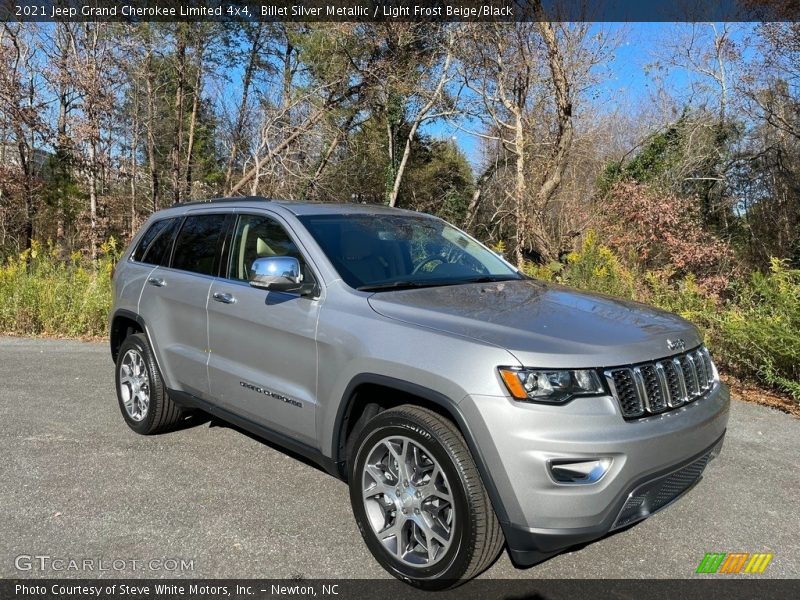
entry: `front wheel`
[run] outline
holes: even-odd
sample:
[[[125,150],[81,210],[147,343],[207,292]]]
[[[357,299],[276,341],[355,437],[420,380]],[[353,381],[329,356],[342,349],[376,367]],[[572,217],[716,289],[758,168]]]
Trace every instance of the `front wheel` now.
[[[504,543],[502,532],[476,467],[461,435],[452,422],[429,410],[414,406],[402,406],[382,412],[366,423],[354,445],[355,455],[350,462],[349,479],[351,502],[358,526],[367,545],[380,564],[394,576],[422,588],[441,589],[471,578],[483,571],[496,559]]]

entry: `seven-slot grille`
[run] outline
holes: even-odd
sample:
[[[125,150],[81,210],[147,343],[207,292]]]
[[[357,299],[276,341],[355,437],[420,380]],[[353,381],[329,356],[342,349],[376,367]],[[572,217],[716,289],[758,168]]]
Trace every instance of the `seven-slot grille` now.
[[[703,345],[691,351],[658,361],[639,364],[634,366],[608,369],[604,373],[612,393],[618,401],[624,417],[630,419],[657,414],[695,400],[705,394],[714,385],[714,369],[709,353]]]

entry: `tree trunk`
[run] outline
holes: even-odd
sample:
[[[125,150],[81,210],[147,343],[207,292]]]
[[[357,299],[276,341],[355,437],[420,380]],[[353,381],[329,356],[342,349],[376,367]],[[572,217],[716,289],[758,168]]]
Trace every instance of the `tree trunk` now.
[[[9,97],[11,112],[8,120],[15,136],[20,169],[22,173],[21,191],[25,217],[22,229],[24,250],[32,249],[33,235],[33,224],[36,208],[32,182],[35,149],[33,126],[30,127],[30,143],[26,134],[25,128],[29,125],[24,116],[26,112],[24,87],[18,72],[19,65],[24,59],[22,50],[16,32],[12,31],[7,24],[4,24],[0,38],[7,33],[14,50],[13,65],[10,70],[13,80],[12,86],[13,92]],[[33,76],[28,82],[28,95],[27,99],[31,113],[33,108],[34,90]]]
[[[391,203],[391,190],[397,178],[396,151],[395,147],[396,137],[396,128],[399,128],[400,120],[396,118],[394,103],[398,100],[390,93],[386,107],[386,122],[387,144],[388,160],[384,194],[386,203]],[[390,189],[390,181],[393,185]]]
[[[525,143],[523,123],[521,112],[517,112],[515,116],[515,134],[514,141],[515,163],[514,194],[515,235],[513,251],[517,267],[523,269],[525,261],[524,252],[527,236],[526,188],[525,173]]]
[[[23,247],[26,251],[32,248],[33,236],[33,223],[36,211],[36,207],[33,196],[32,183],[31,149],[28,146],[25,134],[21,127],[15,126],[16,131],[18,156],[23,176],[22,185],[22,189],[25,219],[23,227]]]
[[[89,179],[90,224],[90,255],[93,262],[97,259],[97,162],[97,146],[96,142],[93,138],[89,144],[89,167],[88,171]]]
[[[419,119],[413,123],[405,142],[404,152],[398,165],[394,173],[394,182],[389,197],[389,206],[395,208],[400,187],[406,166],[411,153],[411,146],[419,124]]]
[[[85,58],[83,79],[84,99],[84,110],[87,130],[88,154],[88,163],[87,168],[88,176],[89,212],[89,238],[90,254],[92,261],[96,261],[97,255],[98,181],[99,168],[98,147],[101,141],[100,107],[101,97],[100,87],[106,82],[100,81],[100,67],[98,55],[98,45],[100,37],[100,24],[91,25],[87,23],[84,27],[85,39]]]
[[[159,184],[159,176],[156,163],[155,148],[155,100],[154,83],[155,75],[153,71],[152,49],[148,49],[146,65],[147,111],[147,143],[148,165],[150,173],[150,181],[151,203],[152,212],[156,212],[158,208]]]
[[[134,101],[131,142],[130,159],[130,235],[132,239],[135,234],[137,229],[136,190],[136,183],[138,171],[137,168],[137,152],[139,141],[139,105],[138,88],[134,92]]]
[[[171,153],[171,169],[173,193],[173,200],[176,204],[181,202],[181,176],[183,121],[183,109],[185,89],[185,83],[186,52],[187,46],[184,25],[179,23],[176,30],[176,66],[177,70],[176,77],[176,89],[174,107],[174,115],[175,121],[173,131],[174,138]]]
[[[411,153],[411,149],[413,141],[419,126],[439,100],[444,86],[448,79],[448,73],[452,55],[449,45],[447,53],[444,63],[441,68],[441,75],[434,89],[427,102],[420,108],[415,117],[405,142],[404,152],[399,164],[394,173],[393,183],[389,198],[389,206],[395,207],[405,169]]]
[[[543,263],[554,258],[544,219],[549,202],[561,184],[573,138],[572,101],[569,82],[552,23],[542,20],[539,24],[541,34],[548,51],[548,64],[555,93],[554,97],[556,108],[558,129],[556,135],[554,153],[545,177],[537,193],[537,209],[534,234],[536,248]]]
[[[201,53],[197,63],[197,71],[195,80],[191,115],[188,136],[186,158],[186,196],[191,199],[192,195],[192,174],[193,162],[192,157],[193,153],[197,118],[199,108],[200,92],[202,81],[203,58]],[[202,50],[197,51],[202,53]]]
[[[69,46],[67,34],[64,29],[69,25],[59,22],[56,26],[56,41],[59,50],[58,59],[59,89],[58,95],[59,103],[56,143],[56,151],[59,187],[57,191],[56,208],[56,238],[57,244],[63,247],[65,240],[65,203],[67,190],[62,187],[64,180],[71,176],[72,161],[67,134],[67,119],[70,107],[68,84],[70,77],[68,70],[68,60]]]
[[[250,88],[255,70],[261,43],[261,38],[263,31],[264,23],[258,23],[251,47],[248,61],[243,78],[242,85],[243,89],[235,126],[232,135],[231,147],[226,166],[224,188],[228,194],[230,191],[233,169],[235,162],[240,150],[241,142],[249,97]]]
[[[476,182],[476,187],[470,202],[467,208],[463,223],[463,229],[468,231],[471,227],[474,220],[477,215],[482,195],[482,189],[485,184],[493,175],[496,170],[496,163],[491,163]]]

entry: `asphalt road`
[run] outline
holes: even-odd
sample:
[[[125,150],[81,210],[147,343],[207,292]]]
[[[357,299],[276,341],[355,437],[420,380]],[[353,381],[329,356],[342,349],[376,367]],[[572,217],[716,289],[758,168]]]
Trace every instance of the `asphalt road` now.
[[[74,572],[43,570],[34,559],[30,571],[17,571],[14,560],[21,555],[126,561],[122,570],[99,573],[104,576],[164,577],[379,578],[387,576],[364,547],[352,517],[346,486],[323,472],[241,432],[214,421],[156,437],[140,437],[128,429],[120,416],[113,388],[113,368],[105,343],[0,338],[0,455],[3,464],[0,491],[0,577],[31,576],[81,576]],[[800,577],[800,511],[796,508],[800,485],[800,420],[767,408],[734,401],[727,438],[721,457],[711,463],[702,482],[675,505],[632,528],[528,569],[515,569],[505,552],[484,577],[503,578],[691,578],[705,552],[772,552],[775,556],[763,577]],[[170,570],[174,563],[146,567],[153,558],[192,561],[192,569]]]

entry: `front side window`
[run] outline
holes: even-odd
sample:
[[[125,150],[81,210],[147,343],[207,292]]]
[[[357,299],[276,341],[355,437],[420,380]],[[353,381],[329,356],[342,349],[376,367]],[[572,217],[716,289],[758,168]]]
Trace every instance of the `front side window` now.
[[[187,216],[176,240],[172,263],[172,268],[208,275],[216,275],[218,268],[219,247],[224,235],[227,215],[223,214],[208,214]]]
[[[228,279],[248,281],[250,269],[255,259],[273,256],[290,256],[298,259],[305,284],[312,284],[314,279],[300,251],[285,229],[273,219],[262,215],[241,215],[238,220],[232,242],[230,264],[228,268]]]
[[[498,256],[456,228],[438,219],[421,215],[350,214],[346,215],[306,215],[299,218],[316,240],[346,283],[354,288],[366,291],[407,287],[423,287],[489,281],[498,281],[523,278],[520,274]]]

